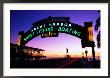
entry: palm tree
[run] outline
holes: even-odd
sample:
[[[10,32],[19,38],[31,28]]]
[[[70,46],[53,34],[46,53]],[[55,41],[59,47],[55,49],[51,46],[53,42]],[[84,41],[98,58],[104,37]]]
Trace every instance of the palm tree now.
[[[87,55],[88,51],[86,49],[85,54],[86,54],[86,58],[87,60]]]
[[[97,47],[100,48],[100,17],[96,20],[95,31],[98,32],[97,36],[96,40],[97,38]],[[97,12],[100,13],[100,11]]]

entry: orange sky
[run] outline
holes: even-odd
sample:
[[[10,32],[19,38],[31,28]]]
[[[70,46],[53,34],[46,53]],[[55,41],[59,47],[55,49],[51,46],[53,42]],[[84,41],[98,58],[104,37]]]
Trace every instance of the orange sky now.
[[[59,52],[60,53],[56,52],[57,53],[49,52],[44,52],[43,54],[48,57],[64,57],[66,55],[66,51],[65,53]],[[75,52],[70,52],[72,53],[67,53],[73,57],[76,57],[74,56],[78,57],[82,57],[82,52],[77,52],[79,53]],[[96,58],[97,56],[100,57],[100,52],[95,52]],[[88,52],[87,56],[90,57],[92,56],[92,52]],[[84,55],[85,57],[85,52]]]

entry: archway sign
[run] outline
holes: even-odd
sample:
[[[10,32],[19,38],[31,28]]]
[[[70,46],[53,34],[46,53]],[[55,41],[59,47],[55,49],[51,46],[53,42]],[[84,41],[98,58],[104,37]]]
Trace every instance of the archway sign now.
[[[18,44],[19,46],[23,46],[27,44],[25,43],[27,43],[34,38],[40,35],[41,35],[41,38],[50,37],[58,37],[59,33],[64,33],[69,34],[73,36],[77,37],[81,39],[82,47],[82,48],[87,47],[92,47],[92,50],[94,50],[95,44],[94,46],[93,35],[92,26],[92,22],[84,22],[84,26],[83,26],[73,23],[72,24],[69,17],[53,17],[49,16],[48,18],[44,19],[41,20],[33,23],[31,28],[27,32],[21,31],[18,33]],[[95,51],[93,51],[93,56],[95,59]]]

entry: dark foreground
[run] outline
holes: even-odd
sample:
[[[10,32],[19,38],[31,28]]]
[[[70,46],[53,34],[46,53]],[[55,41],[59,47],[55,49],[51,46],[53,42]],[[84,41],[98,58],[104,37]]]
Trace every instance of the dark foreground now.
[[[85,59],[79,58],[60,58],[58,59],[50,59],[36,60],[26,60],[28,61],[24,60],[17,60],[11,59],[10,62],[10,68],[100,68],[100,60],[97,60],[94,62],[91,61],[93,60],[89,61]]]

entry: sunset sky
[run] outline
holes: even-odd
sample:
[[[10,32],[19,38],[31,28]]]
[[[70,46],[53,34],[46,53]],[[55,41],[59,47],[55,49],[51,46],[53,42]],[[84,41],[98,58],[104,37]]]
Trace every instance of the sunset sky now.
[[[70,17],[70,21],[73,23],[78,24],[84,26],[84,22],[88,22],[93,21],[93,30],[95,45],[96,43],[96,38],[97,32],[94,31],[94,27],[96,23],[95,23],[97,19],[100,15],[100,13],[96,10],[11,10],[10,13],[10,35],[11,41],[9,42],[17,44],[18,40],[18,32],[20,31],[24,31],[24,32],[28,31],[31,27],[33,22],[35,22],[48,17],[49,16],[56,16],[54,17],[61,16]],[[74,36],[68,34],[62,33],[60,33],[58,37],[51,37],[41,38],[40,36],[36,37],[27,43],[26,46],[29,46],[37,48],[43,49],[45,50],[44,54],[50,56],[62,56],[60,55],[64,56],[66,53],[66,48],[70,49],[69,50],[69,54],[74,55],[82,55],[82,51],[83,52],[87,49],[89,53],[87,54],[91,56],[92,55],[91,50],[91,48],[86,48],[86,49],[81,47],[81,39],[78,38]],[[96,44],[95,50],[96,52],[100,52],[100,49],[97,48],[97,46]],[[96,53],[96,55],[100,55],[100,53]]]

